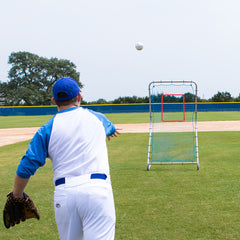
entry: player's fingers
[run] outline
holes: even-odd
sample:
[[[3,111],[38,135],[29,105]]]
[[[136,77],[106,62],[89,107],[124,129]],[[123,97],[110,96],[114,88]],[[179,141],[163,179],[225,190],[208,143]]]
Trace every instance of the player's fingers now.
[[[114,134],[121,134],[120,130],[122,130],[122,128],[117,128]]]
[[[119,132],[118,134],[117,130],[115,133],[110,136],[114,137],[118,137]]]
[[[108,141],[110,141],[111,137],[118,137],[118,134],[122,134],[118,131],[123,129],[117,128],[116,128],[115,132],[111,135],[107,136]]]

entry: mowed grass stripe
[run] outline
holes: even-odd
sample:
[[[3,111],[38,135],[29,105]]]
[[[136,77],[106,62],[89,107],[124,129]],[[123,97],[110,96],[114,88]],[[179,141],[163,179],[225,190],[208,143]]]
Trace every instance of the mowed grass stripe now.
[[[41,116],[0,116],[0,128],[14,128],[35,127],[39,127],[48,121],[52,116],[50,115],[43,115]],[[111,121],[115,124],[130,123],[147,123],[151,120],[150,119],[149,113],[112,113],[108,114],[105,114],[109,119]],[[240,112],[235,111],[237,112],[199,112],[198,115],[198,121],[231,121],[240,120]]]

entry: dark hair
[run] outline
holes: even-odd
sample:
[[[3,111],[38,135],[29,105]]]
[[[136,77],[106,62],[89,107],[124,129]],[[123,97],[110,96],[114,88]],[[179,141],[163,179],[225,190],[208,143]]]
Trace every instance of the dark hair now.
[[[55,100],[57,106],[64,106],[69,105],[73,103],[76,103],[77,101],[77,96],[75,97],[74,98],[62,101],[59,101]]]

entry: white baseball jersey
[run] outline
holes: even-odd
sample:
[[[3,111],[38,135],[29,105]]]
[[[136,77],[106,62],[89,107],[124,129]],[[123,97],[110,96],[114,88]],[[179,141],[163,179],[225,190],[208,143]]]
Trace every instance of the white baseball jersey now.
[[[78,176],[91,173],[104,173],[108,175],[109,173],[108,159],[106,143],[106,134],[103,126],[101,122],[98,118],[87,110],[82,108],[76,108],[78,109],[57,114],[54,120],[48,148],[48,154],[52,161],[54,173],[54,180],[64,177]]]

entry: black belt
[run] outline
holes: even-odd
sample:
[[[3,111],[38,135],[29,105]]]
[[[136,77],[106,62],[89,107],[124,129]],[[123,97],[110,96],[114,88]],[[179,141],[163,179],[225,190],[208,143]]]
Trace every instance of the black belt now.
[[[105,174],[98,173],[94,173],[90,175],[90,179],[101,179],[105,180],[107,179],[107,175]],[[57,179],[55,182],[55,186],[57,186],[61,184],[65,184],[65,178],[59,178],[61,179]]]

